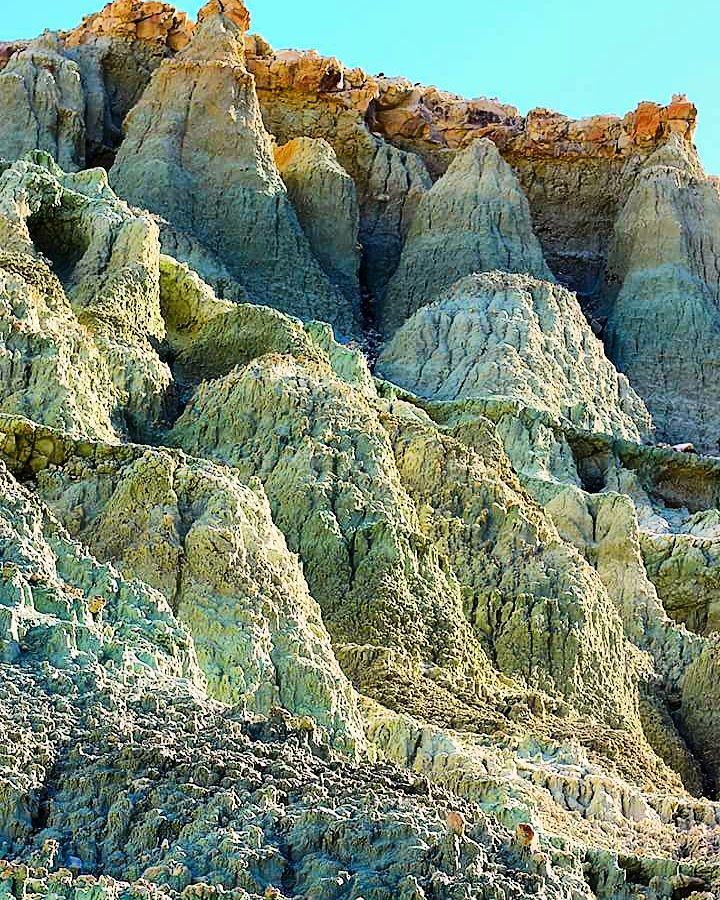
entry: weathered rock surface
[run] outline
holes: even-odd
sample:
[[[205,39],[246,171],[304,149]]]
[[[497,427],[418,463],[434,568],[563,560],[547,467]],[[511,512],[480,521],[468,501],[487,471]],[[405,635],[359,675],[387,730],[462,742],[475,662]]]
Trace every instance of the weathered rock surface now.
[[[375,91],[362,69],[346,69],[338,59],[321,57],[313,52],[283,51],[275,52],[259,36],[247,36],[246,41],[247,67],[255,78],[258,96],[265,125],[281,144],[306,136],[327,140],[332,146],[341,165],[355,181],[360,209],[360,241],[363,247],[363,277],[369,293],[377,302],[382,298],[388,281],[397,267],[403,242],[419,200],[432,184],[425,164],[415,153],[403,151],[371,132],[366,119]]]
[[[666,610],[676,620],[685,623],[690,630],[703,634],[720,631],[720,597],[718,593],[720,573],[720,550],[717,533],[712,536],[705,536],[702,524],[702,519],[712,519],[716,527],[718,517],[717,510],[692,517],[680,530],[661,534],[645,533],[642,537],[643,558],[649,577],[655,585]]]
[[[381,331],[389,335],[419,308],[436,299],[440,293],[463,276],[494,270],[526,273],[551,281],[552,276],[544,261],[540,245],[532,231],[529,206],[516,178],[491,141],[481,140],[473,143],[455,158],[446,172],[421,199],[409,230],[398,268],[390,283],[379,313]]]
[[[4,69],[14,54],[26,48],[30,41],[18,40],[20,41],[4,41],[0,42],[0,71]]]
[[[604,355],[603,348],[587,324],[574,295],[558,285],[528,277],[494,272],[460,279],[434,303],[421,307],[384,347],[377,364],[377,372],[386,379],[422,397],[439,400],[507,399],[540,409],[579,428],[636,439],[649,435],[652,426],[646,409],[623,375],[619,375]],[[418,257],[414,270],[422,271]]]
[[[226,265],[256,302],[263,302],[304,318],[322,318],[335,325],[340,334],[353,335],[356,329],[354,309],[341,292],[332,286],[312,254],[273,160],[270,142],[262,124],[253,82],[244,65],[243,32],[232,18],[209,9],[189,45],[175,59],[164,62],[127,121],[127,134],[111,172],[111,183],[122,196],[161,215],[174,229],[191,234]],[[197,101],[202,96],[214,96],[217,101],[211,105]],[[170,249],[178,254],[175,241]]]
[[[668,106],[642,104],[630,115],[574,121],[542,109],[524,116],[495,100],[468,100],[398,78],[374,77],[312,52],[275,51],[254,35],[242,0],[210,0],[193,23],[164,3],[116,0],[72,31],[0,49],[0,275],[0,896],[76,900],[303,897],[309,900],[465,898],[579,900],[674,900],[720,896],[720,703],[716,584],[720,533],[720,462],[694,452],[712,447],[717,191],[691,150],[696,109],[679,95]],[[661,436],[686,447],[652,446],[653,426],[641,395],[656,415]],[[630,382],[604,357],[601,336]],[[379,348],[377,325],[396,333]]]
[[[100,12],[87,17],[71,32],[44,35],[35,41],[4,44],[0,50],[0,96],[8,125],[0,135],[0,155],[13,160],[34,149],[46,151],[67,171],[82,168],[88,163],[109,165],[121,140],[123,119],[139,99],[154,69],[169,55],[185,46],[191,37],[193,26],[185,14],[164,3],[144,3],[139,0],[114,0]]]
[[[527,507],[498,446],[493,448],[488,465],[466,451],[440,441],[433,427],[401,418],[386,423],[372,396],[363,396],[335,378],[329,369],[283,356],[267,356],[231,373],[224,379],[201,387],[173,429],[170,440],[193,454],[215,457],[263,480],[277,523],[301,558],[308,581],[336,643],[366,643],[430,660],[456,677],[483,667],[481,656],[473,663],[466,615],[488,653],[504,672],[521,674],[539,688],[571,692],[575,704],[592,695],[592,708],[606,708],[608,716],[633,718],[631,688],[618,682],[603,684],[593,648],[603,646],[603,654],[624,652],[619,625],[591,572],[579,575],[577,584],[558,577],[560,547],[532,507]],[[604,620],[611,632],[601,637],[588,633],[576,644],[556,647],[541,637],[564,629],[545,618],[564,614],[563,603],[571,604],[577,629]],[[466,499],[454,488],[444,504],[442,490],[446,479],[449,485],[472,483],[475,492]],[[530,613],[525,605],[532,594],[538,630],[521,635]],[[511,570],[502,565],[499,551],[517,560]],[[592,612],[593,603],[607,604],[603,615]],[[451,581],[443,572],[450,568],[442,559],[453,560]],[[429,480],[429,472],[440,470],[438,483]],[[239,416],[237,411],[251,408],[254,416]],[[573,571],[581,562],[568,560],[566,568]],[[627,664],[619,664],[616,671],[632,672]],[[465,610],[461,605],[455,579],[461,588]],[[452,460],[458,472],[446,471]]]
[[[285,534],[290,547],[300,554],[311,591],[321,605],[325,621],[337,641],[392,646],[408,654],[435,658],[439,665],[462,666],[473,645],[460,610],[457,588],[440,570],[431,549],[419,533],[416,511],[400,484],[388,438],[370,398],[336,377],[328,364],[274,354],[264,356],[229,373],[224,379],[202,385],[171,433],[170,440],[193,454],[214,457],[232,465],[246,477],[257,474],[263,481],[276,522]],[[442,622],[444,653],[437,647],[438,621]],[[253,408],[253,417],[236,416],[234,410]]]
[[[85,99],[78,65],[64,56],[60,39],[52,35],[45,35],[17,52],[0,73],[0,107],[3,111],[3,126],[0,130],[0,157],[14,160],[35,149],[50,153],[65,170],[73,171],[84,167],[86,135],[85,120]]]
[[[44,155],[37,155],[7,168],[0,177],[0,235],[8,255],[6,365],[4,412],[16,412],[74,432],[106,438],[119,434],[146,436],[163,419],[172,403],[170,370],[154,349],[164,332],[159,295],[159,244],[157,227],[148,215],[134,213],[110,191],[104,170],[92,170],[67,176]]]
[[[0,419],[1,455],[16,473],[34,472],[37,492],[98,559],[110,561],[128,575],[160,591],[193,639],[211,697],[263,714],[280,705],[299,715],[311,715],[346,750],[362,744],[362,728],[352,693],[336,662],[318,610],[298,566],[272,522],[262,487],[242,484],[231,471],[163,451],[71,441],[56,432],[33,426],[25,420]]]
[[[0,697],[3,746],[15,748],[2,756],[3,790],[0,799],[0,826],[4,853],[29,859],[31,866],[2,861],[2,883],[14,890],[30,880],[37,896],[120,890],[122,896],[140,896],[150,883],[173,897],[193,884],[221,884],[240,898],[268,895],[290,880],[301,896],[348,886],[387,900],[402,888],[472,886],[500,899],[508,887],[530,891],[540,876],[553,897],[589,896],[578,864],[562,878],[549,871],[538,877],[505,831],[471,804],[440,789],[431,792],[425,780],[387,766],[349,767],[323,743],[311,720],[275,709],[268,720],[255,721],[206,699],[189,636],[177,622],[161,594],[141,583],[124,581],[111,567],[99,565],[66,535],[49,513],[4,471],[0,476],[0,527],[3,539],[2,683]],[[444,822],[447,809],[464,809],[469,825],[464,836],[448,835]],[[390,861],[386,858],[388,841],[407,850]],[[143,878],[142,890],[112,880]],[[85,874],[103,870],[99,882]]]
[[[166,3],[153,0],[146,2],[139,0],[113,0],[97,13],[86,16],[78,26],[66,35],[68,46],[85,45],[100,37],[119,39],[150,44],[157,43],[172,51],[179,51],[188,44],[193,32],[193,24],[185,13]]]
[[[323,139],[298,138],[275,150],[275,160],[303,229],[308,238],[314,254],[330,280],[340,288],[356,310],[360,303],[359,270],[360,266],[359,221],[357,193],[353,180],[339,164],[331,146]]]
[[[617,223],[608,268],[609,291],[616,291],[608,324],[608,350],[619,369],[625,372],[647,403],[657,425],[659,437],[672,443],[689,440],[705,451],[716,452],[720,435],[720,409],[713,393],[718,371],[717,348],[720,331],[720,279],[717,272],[720,255],[720,196],[716,183],[704,175],[692,150],[677,136],[664,147],[656,151],[641,170]]]
[[[693,140],[697,111],[684,95],[675,95],[667,106],[644,101],[624,117],[597,116],[576,120],[541,107],[522,117],[514,107],[486,98],[469,99],[403,79],[370,75],[359,69],[345,67],[337,58],[320,56],[313,51],[275,51],[255,35],[248,43],[248,64],[257,81],[259,99],[267,126],[283,142],[305,134],[330,140],[342,163],[360,185],[365,183],[367,167],[355,149],[373,140],[406,153],[408,161],[423,160],[435,179],[444,172],[456,154],[480,137],[492,140],[517,174],[530,203],[534,227],[550,267],[558,279],[583,295],[591,306],[598,298],[615,220],[632,186],[633,178],[644,159],[676,133],[689,145]],[[377,248],[384,248],[387,266],[377,268],[376,296],[380,299],[399,256],[389,253],[398,232],[380,208]],[[403,185],[396,183],[387,197],[394,206],[402,205]]]

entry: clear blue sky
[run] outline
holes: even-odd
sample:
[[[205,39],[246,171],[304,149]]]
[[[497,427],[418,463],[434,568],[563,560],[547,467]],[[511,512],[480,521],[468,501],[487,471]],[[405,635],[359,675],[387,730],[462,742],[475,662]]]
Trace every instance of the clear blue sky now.
[[[517,0],[348,0],[342,3],[317,0],[249,0],[255,29],[276,47],[314,48],[374,73],[399,74],[468,96],[495,96],[526,111],[534,106],[546,106],[576,117],[599,113],[623,114],[644,99],[667,102],[674,92],[686,92],[699,108],[698,144],[703,162],[709,173],[720,174],[720,63],[717,50],[720,21],[719,0]],[[0,40],[33,36],[46,27],[53,29],[71,27],[84,15],[103,6],[102,0],[36,0],[26,3],[4,0],[0,26]],[[178,5],[193,16],[201,3],[179,0]]]

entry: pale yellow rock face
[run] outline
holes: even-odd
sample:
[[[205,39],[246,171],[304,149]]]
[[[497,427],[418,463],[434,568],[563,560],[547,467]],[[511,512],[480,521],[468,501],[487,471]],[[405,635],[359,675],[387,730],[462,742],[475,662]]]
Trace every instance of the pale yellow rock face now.
[[[434,428],[416,417],[393,416],[334,377],[330,369],[280,356],[267,356],[200,390],[174,428],[170,440],[194,455],[211,455],[263,480],[276,520],[301,558],[309,583],[336,643],[367,643],[430,660],[456,678],[471,664],[470,649],[477,640],[504,673],[522,675],[538,688],[569,693],[575,704],[602,711],[613,721],[632,721],[636,715],[631,697],[633,665],[629,662],[603,667],[594,654],[624,656],[623,633],[610,602],[591,571],[566,550],[532,504],[527,504],[498,445],[492,442],[487,464],[451,439],[443,442]],[[558,648],[547,636],[564,630],[566,614],[573,618],[578,638]],[[450,581],[434,557],[453,561]],[[250,405],[258,412],[252,420],[237,413]],[[593,630],[601,620],[609,630],[600,637]],[[604,682],[609,670],[620,680]],[[533,593],[532,616],[526,604]],[[477,636],[472,641],[466,618]]]

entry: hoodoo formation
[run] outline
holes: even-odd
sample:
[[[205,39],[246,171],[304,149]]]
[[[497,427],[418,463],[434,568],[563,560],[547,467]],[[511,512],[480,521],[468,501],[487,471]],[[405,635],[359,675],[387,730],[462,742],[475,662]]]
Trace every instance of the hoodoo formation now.
[[[510,106],[364,72],[312,51],[276,50],[251,29],[241,0],[210,0],[194,21],[166,3],[116,0],[72,29],[0,47],[0,900],[134,900],[304,898],[311,900],[672,900],[720,897],[720,197],[717,180],[704,173],[693,143],[697,110],[685,96],[579,122],[542,108],[523,115]]]

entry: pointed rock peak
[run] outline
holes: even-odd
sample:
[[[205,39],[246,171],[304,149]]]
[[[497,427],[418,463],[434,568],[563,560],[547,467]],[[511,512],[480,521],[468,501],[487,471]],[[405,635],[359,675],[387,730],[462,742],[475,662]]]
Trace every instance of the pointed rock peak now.
[[[381,330],[388,336],[418,308],[433,301],[439,293],[464,276],[493,270],[531,274],[541,279],[553,281],[553,277],[543,257],[541,245],[533,231],[529,205],[515,173],[490,140],[478,139],[457,155],[445,173],[420,200],[403,249],[398,267],[389,285],[380,314]]]
[[[250,15],[242,0],[210,0],[207,4],[201,8],[198,14],[198,25],[215,16],[221,16],[233,22],[241,31],[244,35],[249,30],[250,24]]]
[[[502,159],[495,143],[488,138],[481,138],[472,141],[465,150],[459,153],[452,164],[458,164],[458,161],[474,160],[480,162],[488,160],[496,160],[501,163]]]
[[[506,175],[515,180],[515,176],[511,168],[501,155],[495,143],[488,138],[481,138],[472,141],[466,148],[457,154],[448,168],[446,175],[453,175],[478,169],[481,175],[487,169]],[[439,184],[442,179],[437,182]]]
[[[692,177],[702,179],[704,174],[694,146],[683,139],[679,133],[675,132],[670,134],[669,139],[648,157],[643,170],[663,168],[679,169]]]
[[[211,0],[199,11],[197,27],[191,42],[179,56],[182,60],[190,62],[221,62],[244,66],[245,55],[244,34],[249,25],[249,14],[241,0]]]

